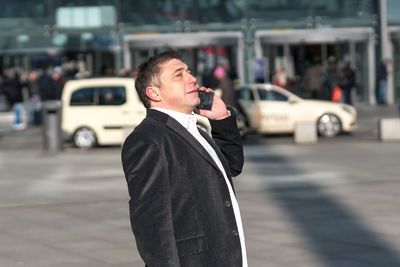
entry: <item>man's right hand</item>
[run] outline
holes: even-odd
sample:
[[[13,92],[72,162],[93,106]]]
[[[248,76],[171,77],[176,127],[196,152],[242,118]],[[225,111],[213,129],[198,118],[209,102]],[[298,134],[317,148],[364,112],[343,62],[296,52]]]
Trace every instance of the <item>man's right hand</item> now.
[[[211,110],[206,110],[194,109],[194,112],[199,115],[206,117],[209,119],[214,120],[219,120],[224,119],[230,116],[225,104],[221,98],[216,94],[214,93],[212,108]],[[213,90],[209,88],[201,87],[199,87],[198,90],[208,92],[213,92]]]

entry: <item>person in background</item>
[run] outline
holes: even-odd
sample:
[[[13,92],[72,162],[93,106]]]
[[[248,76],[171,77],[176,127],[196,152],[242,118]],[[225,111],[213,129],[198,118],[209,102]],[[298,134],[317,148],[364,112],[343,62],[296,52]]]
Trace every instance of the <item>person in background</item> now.
[[[38,72],[35,70],[33,70],[29,72],[27,83],[29,98],[27,113],[27,120],[28,124],[39,124],[40,122],[40,116],[38,116],[39,112],[38,114],[39,109],[38,105],[40,102],[40,93]]]
[[[288,81],[287,76],[285,70],[286,69],[280,68],[275,73],[272,78],[272,84],[276,85],[282,88],[286,88]]]
[[[378,97],[378,103],[380,104],[384,104],[386,103],[387,83],[387,79],[388,73],[387,68],[389,61],[390,60],[385,59],[381,61],[378,72],[378,80],[379,84]]]
[[[235,69],[231,67],[228,60],[226,59],[221,59],[219,65],[223,67],[225,71],[227,77],[231,80],[232,80],[234,84],[239,84],[240,82],[238,75]]]
[[[90,74],[86,67],[86,65],[84,61],[79,61],[78,64],[78,71],[75,75],[75,78],[78,79],[82,79],[90,77]]]
[[[323,99],[330,100],[335,89],[335,88],[339,86],[339,77],[338,62],[335,56],[333,55],[329,55],[327,60],[324,65],[323,69],[322,78],[322,82],[321,99]]]
[[[4,93],[10,106],[14,108],[14,115],[13,130],[21,130],[26,128],[26,123],[23,122],[24,101],[23,100],[22,86],[18,72],[14,72],[13,78],[8,69],[3,70],[3,87]]]
[[[216,68],[205,69],[202,75],[202,79],[201,77],[202,82],[205,87],[210,88],[216,89],[218,86],[218,82],[215,77],[214,72]]]
[[[322,86],[322,82],[323,68],[319,60],[320,59],[314,59],[314,64],[309,67],[306,71],[304,75],[303,81],[306,92],[308,92],[309,96],[310,97],[314,99],[321,99],[322,97],[322,92],[321,94]]]
[[[344,102],[347,104],[352,105],[352,100],[351,97],[353,88],[354,90],[355,82],[355,73],[353,69],[351,67],[350,62],[346,62],[339,75],[339,85],[343,93],[344,98]]]
[[[234,84],[232,80],[228,77],[224,67],[220,66],[216,68],[214,72],[214,76],[217,81],[217,89],[221,89],[221,97],[225,104],[236,109],[237,111],[238,106],[237,99],[234,88]]]
[[[130,71],[124,68],[121,68],[118,73],[118,76],[121,77],[129,77],[130,75]]]
[[[129,72],[129,77],[136,78],[138,74],[138,68],[135,68]]]
[[[60,100],[61,98],[62,90],[64,82],[65,82],[61,74],[61,69],[56,67],[48,74],[50,75],[43,75],[39,81],[40,95],[42,101],[55,100]]]
[[[129,206],[131,225],[139,252],[146,265],[150,267],[196,267],[213,266],[248,267],[243,229],[239,208],[233,187],[232,177],[241,173],[244,159],[240,135],[237,129],[235,111],[230,108],[214,93],[211,110],[200,110],[196,108],[199,104],[198,90],[212,93],[213,89],[202,87],[196,84],[197,80],[191,73],[187,65],[181,61],[181,56],[178,52],[168,51],[150,58],[141,65],[135,83],[138,94],[147,111],[147,116],[125,140],[122,150],[122,163],[130,197]],[[196,127],[196,118],[194,112],[209,119],[212,128],[211,136]]]

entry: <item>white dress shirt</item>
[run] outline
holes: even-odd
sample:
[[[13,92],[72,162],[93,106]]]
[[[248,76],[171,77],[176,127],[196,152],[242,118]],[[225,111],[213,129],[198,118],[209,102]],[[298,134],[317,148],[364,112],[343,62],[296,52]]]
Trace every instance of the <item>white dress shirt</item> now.
[[[223,166],[215,151],[212,147],[204,138],[199,132],[196,123],[196,118],[194,114],[187,114],[166,109],[162,108],[152,108],[167,114],[172,117],[176,120],[195,137],[198,142],[203,146],[213,159],[223,174],[226,184],[228,188],[236,221],[239,236],[241,245],[242,257],[242,267],[248,267],[246,250],[243,226],[241,218],[239,206],[235,195],[232,187],[228,179]]]

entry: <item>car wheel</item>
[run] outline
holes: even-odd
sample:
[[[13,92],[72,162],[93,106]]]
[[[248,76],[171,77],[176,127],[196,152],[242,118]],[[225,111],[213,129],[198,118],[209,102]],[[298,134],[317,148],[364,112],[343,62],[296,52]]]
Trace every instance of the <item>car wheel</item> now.
[[[94,131],[89,128],[85,127],[81,128],[79,128],[75,133],[73,139],[74,145],[79,148],[90,148],[95,146],[97,141]]]
[[[335,115],[331,114],[323,114],[319,119],[317,123],[318,132],[321,136],[328,137],[333,137],[339,134],[342,130],[341,123],[340,119]]]

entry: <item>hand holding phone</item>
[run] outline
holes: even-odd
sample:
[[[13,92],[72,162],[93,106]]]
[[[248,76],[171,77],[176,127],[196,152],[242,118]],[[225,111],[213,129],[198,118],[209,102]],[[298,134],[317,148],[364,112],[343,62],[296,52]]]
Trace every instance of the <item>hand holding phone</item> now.
[[[214,92],[211,92],[201,91],[199,89],[198,94],[198,95],[200,99],[200,103],[197,107],[198,109],[203,110],[211,110],[212,108],[213,100],[214,96]]]
[[[196,85],[198,96],[200,99],[200,103],[194,110],[195,113],[199,115],[207,118],[213,120],[220,120],[226,118],[230,116],[230,114],[227,109],[225,104],[219,96],[215,94],[213,90],[209,88],[201,87],[198,85]]]

